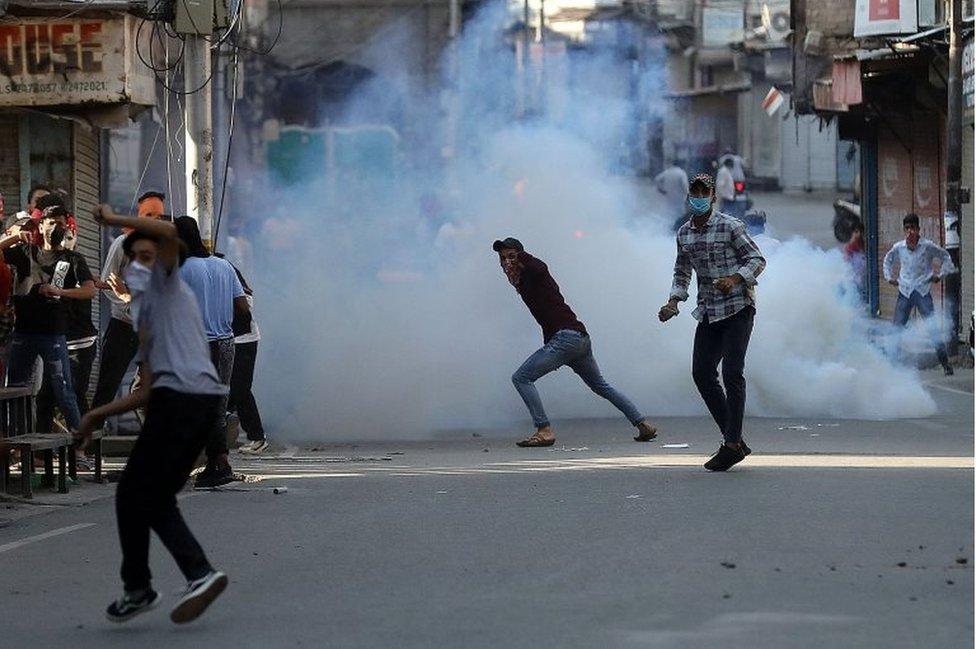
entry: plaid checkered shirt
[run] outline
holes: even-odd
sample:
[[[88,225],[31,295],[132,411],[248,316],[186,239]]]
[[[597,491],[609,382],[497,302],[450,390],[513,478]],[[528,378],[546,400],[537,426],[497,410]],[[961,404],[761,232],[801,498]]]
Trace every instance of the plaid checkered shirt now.
[[[691,220],[682,225],[677,232],[677,251],[671,297],[686,302],[693,269],[697,276],[698,287],[697,306],[692,315],[700,321],[707,315],[707,322],[716,322],[732,316],[747,306],[755,306],[755,287],[759,274],[764,270],[766,262],[758,247],[747,233],[743,222],[714,210],[701,229],[693,228]],[[713,285],[714,280],[739,274],[744,281],[733,287],[729,294],[724,294]]]

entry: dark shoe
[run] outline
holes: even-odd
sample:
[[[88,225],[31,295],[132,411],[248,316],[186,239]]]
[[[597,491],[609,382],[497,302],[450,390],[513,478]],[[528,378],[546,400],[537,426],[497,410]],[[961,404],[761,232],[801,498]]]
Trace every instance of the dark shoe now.
[[[227,465],[220,469],[209,467],[195,477],[194,486],[195,489],[208,489],[217,487],[228,484],[236,480],[230,465]]]
[[[193,621],[203,613],[207,608],[224,590],[228,584],[228,578],[224,573],[217,571],[212,571],[203,578],[188,583],[186,590],[172,611],[170,616],[173,623],[181,624]]]
[[[951,365],[945,365],[944,368],[944,372],[946,376],[950,376],[954,375],[954,371]]]
[[[748,447],[744,439],[740,439],[740,446],[744,456],[749,456],[752,452],[752,448]]]
[[[657,434],[657,429],[651,426],[648,420],[643,420],[637,424],[638,434],[633,439],[638,442],[649,442],[656,438]]]
[[[109,605],[106,611],[106,618],[110,621],[116,623],[122,623],[142,613],[149,611],[157,605],[161,598],[159,594],[149,588],[141,598],[137,599],[131,598],[128,594],[124,594],[121,598]]]
[[[745,452],[741,449],[733,449],[723,443],[716,454],[704,464],[704,468],[713,471],[725,471],[737,463],[745,459]]]

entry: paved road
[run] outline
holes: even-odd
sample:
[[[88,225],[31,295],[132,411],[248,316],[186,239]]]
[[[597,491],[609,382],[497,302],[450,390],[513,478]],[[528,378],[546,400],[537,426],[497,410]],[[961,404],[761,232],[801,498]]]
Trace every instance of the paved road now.
[[[231,574],[231,588],[201,621],[183,629],[170,625],[164,609],[117,628],[102,620],[102,610],[117,593],[118,551],[110,486],[81,485],[68,497],[40,496],[55,507],[19,506],[0,514],[15,520],[0,529],[0,646],[265,648],[270,647],[532,647],[699,648],[970,647],[973,637],[973,372],[963,370],[950,380],[933,371],[923,376],[939,406],[938,417],[897,422],[749,419],[746,431],[756,454],[727,475],[708,475],[699,465],[718,442],[711,423],[703,418],[661,419],[661,441],[639,446],[617,419],[558,422],[558,444],[550,449],[517,450],[511,443],[522,430],[448,430],[427,441],[289,447],[275,456],[236,463],[253,481],[221,492],[185,493],[181,505],[214,562]],[[802,234],[823,247],[831,246],[829,200],[821,196],[755,195],[779,235]],[[156,542],[152,561],[157,585],[172,603],[181,581],[175,567]],[[289,487],[281,496],[269,490],[277,484]],[[665,449],[665,443],[688,444],[687,448]]]
[[[231,588],[204,618],[190,627],[175,628],[159,610],[119,628],[101,620],[102,609],[117,592],[118,553],[111,499],[18,520],[0,530],[2,646],[193,647],[703,647],[967,647],[973,638],[973,470],[972,371],[948,381],[930,375],[942,414],[929,420],[876,423],[816,420],[748,420],[753,457],[727,475],[707,474],[698,465],[718,440],[705,419],[663,419],[661,442],[641,446],[628,440],[629,430],[617,420],[562,422],[554,449],[516,449],[511,443],[516,431],[455,431],[430,441],[288,449],[275,457],[237,463],[255,481],[224,492],[186,493],[181,505],[214,561],[231,575]],[[156,542],[152,561],[157,585],[172,603],[181,578]],[[268,487],[286,484],[289,492],[276,496]],[[662,449],[663,443],[688,443],[687,449]]]

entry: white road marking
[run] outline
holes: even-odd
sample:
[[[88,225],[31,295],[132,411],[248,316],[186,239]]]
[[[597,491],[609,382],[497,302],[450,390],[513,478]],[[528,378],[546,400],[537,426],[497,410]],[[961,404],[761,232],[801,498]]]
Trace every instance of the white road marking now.
[[[94,523],[83,523],[53,530],[17,541],[11,542],[0,546],[0,553],[5,552],[19,548],[35,542],[62,535],[75,531],[97,525]]]
[[[685,467],[699,467],[708,458],[706,454],[670,454],[585,458],[514,460],[473,465],[412,467],[401,466],[367,469],[360,472],[341,471],[329,466],[282,467],[275,470],[260,466],[261,473],[248,474],[251,479],[265,480],[274,479],[351,478],[370,476],[416,477],[423,476],[460,476],[568,472],[580,472]],[[770,454],[758,453],[750,456],[741,466],[759,468],[882,469],[974,469],[973,456],[919,456],[832,454]]]
[[[953,393],[969,397],[973,397],[974,393],[972,392],[932,383],[925,383],[926,387],[934,388]]]

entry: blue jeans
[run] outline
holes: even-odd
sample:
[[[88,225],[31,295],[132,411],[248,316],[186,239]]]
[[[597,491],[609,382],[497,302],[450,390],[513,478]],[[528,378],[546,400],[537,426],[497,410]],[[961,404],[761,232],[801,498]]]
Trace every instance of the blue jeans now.
[[[513,383],[529,410],[535,426],[541,428],[550,424],[534,382],[549,373],[565,365],[570,367],[594,393],[610,401],[634,425],[645,419],[630,400],[607,383],[601,374],[593,355],[589,336],[573,330],[564,329],[559,331],[540,349],[530,356],[512,376]]]
[[[948,356],[946,346],[932,319],[934,311],[934,305],[931,293],[924,296],[920,295],[917,291],[913,291],[911,296],[907,298],[899,292],[894,314],[893,322],[896,326],[904,327],[907,323],[913,309],[917,309],[919,315],[927,325],[936,348],[938,358],[943,367],[948,366]]]
[[[54,398],[63,415],[70,430],[77,430],[80,425],[80,413],[73,387],[68,349],[64,335],[14,333],[10,346],[7,385],[25,386],[30,382],[36,358],[40,356],[43,362],[45,376],[50,383]]]

